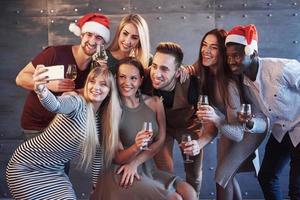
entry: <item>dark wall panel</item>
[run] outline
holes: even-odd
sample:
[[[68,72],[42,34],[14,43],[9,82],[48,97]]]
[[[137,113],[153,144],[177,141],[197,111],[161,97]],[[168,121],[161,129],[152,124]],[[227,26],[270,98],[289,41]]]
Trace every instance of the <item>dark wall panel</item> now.
[[[294,10],[289,10],[283,9],[285,10],[259,11],[258,10],[240,11],[233,10],[227,11],[216,11],[216,16],[217,18],[216,23],[217,27],[223,27],[228,30],[237,24],[247,24],[252,23],[256,25],[259,33],[259,55],[266,57],[282,57],[289,58],[300,59],[300,36],[297,32],[300,30],[299,17]]]
[[[164,41],[171,41],[179,43],[182,47],[185,53],[184,58],[184,62],[192,64],[198,57],[199,49],[200,42],[204,33],[214,28],[214,18],[206,16],[212,16],[212,13],[207,13],[203,12],[201,13],[196,13],[192,14],[188,13],[180,13],[158,14],[147,14],[143,15],[147,20],[149,24],[150,34],[152,47],[153,51],[159,42]]]
[[[2,28],[0,32],[0,50],[1,54],[0,69],[0,87],[3,94],[0,101],[0,139],[19,137],[21,133],[19,124],[21,112],[24,100],[24,96],[27,92],[25,90],[18,88],[15,84],[15,78],[19,70],[21,70],[36,53],[42,50],[42,47],[48,45],[48,31],[47,18],[43,16],[38,17],[38,16],[33,17],[25,16],[13,16],[0,19],[0,25]]]
[[[6,16],[6,18],[16,16],[23,16],[21,17],[30,16],[30,17],[37,16],[43,16],[47,15],[47,0],[34,1],[30,0],[2,0],[4,1],[0,1],[0,8],[4,9],[2,10],[1,10],[0,14],[1,18],[2,16]]]
[[[181,45],[185,53],[184,60],[186,64],[192,63],[198,58],[200,40],[205,33],[215,27],[229,29],[235,25],[252,23],[256,24],[259,32],[259,53],[263,56],[294,58],[300,60],[300,29],[299,18],[300,0],[176,0],[155,0],[149,1],[139,0],[8,0],[0,0],[0,29],[0,89],[3,95],[0,100],[0,198],[10,196],[5,182],[5,167],[13,151],[21,142],[20,116],[27,92],[15,85],[15,78],[18,72],[40,51],[48,45],[73,44],[79,43],[80,39],[68,31],[69,22],[75,22],[82,15],[88,12],[102,12],[108,15],[111,21],[111,38],[113,38],[116,28],[121,18],[129,13],[140,13],[147,21],[149,26],[152,52],[160,41],[175,41]],[[201,194],[201,198],[215,198],[215,190],[213,181],[216,164],[216,139],[205,149],[203,172],[203,182]],[[90,173],[85,174],[76,168],[76,161],[72,162],[71,178],[79,199],[88,199],[90,191]],[[246,173],[238,176],[244,198],[262,198],[262,194],[257,181],[253,174]],[[176,147],[174,155],[176,166],[176,173],[184,178],[181,156]],[[282,189],[287,196],[288,172],[285,168],[282,179]],[[261,159],[264,152],[264,143],[260,148]]]

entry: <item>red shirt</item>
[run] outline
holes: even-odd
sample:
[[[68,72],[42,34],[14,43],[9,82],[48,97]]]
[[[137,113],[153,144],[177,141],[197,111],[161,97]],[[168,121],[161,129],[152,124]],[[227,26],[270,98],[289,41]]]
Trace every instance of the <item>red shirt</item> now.
[[[48,111],[41,105],[37,96],[34,91],[30,91],[27,97],[24,105],[23,112],[21,118],[21,125],[23,129],[32,130],[42,130],[47,127],[52,120],[54,118],[55,114]],[[35,67],[39,64],[44,64],[45,66],[60,65],[64,65],[66,69],[68,64],[76,64],[76,62],[72,52],[72,45],[65,45],[61,46],[51,46],[47,48],[37,55],[32,61],[33,66]],[[75,89],[83,88],[86,79],[89,72],[89,66],[86,70],[80,71],[77,67],[77,77],[75,80]],[[62,94],[60,93],[52,93],[57,96]]]

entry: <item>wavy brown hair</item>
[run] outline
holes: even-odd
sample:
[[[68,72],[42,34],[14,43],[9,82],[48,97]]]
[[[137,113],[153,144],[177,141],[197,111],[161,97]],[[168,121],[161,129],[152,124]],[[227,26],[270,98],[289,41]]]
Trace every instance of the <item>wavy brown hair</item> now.
[[[211,104],[216,106],[215,95],[215,88],[216,84],[218,85],[220,94],[222,98],[223,104],[225,105],[229,103],[228,95],[228,86],[231,79],[231,75],[230,70],[227,64],[226,57],[226,52],[225,41],[227,34],[226,30],[220,29],[213,29],[205,34],[200,44],[199,54],[197,66],[199,67],[198,70],[199,82],[200,94],[204,94],[208,95]],[[212,35],[217,38],[218,52],[217,62],[215,67],[217,68],[216,73],[217,74],[213,74],[209,67],[203,66],[202,59],[202,53],[201,53],[204,41],[208,35]]]

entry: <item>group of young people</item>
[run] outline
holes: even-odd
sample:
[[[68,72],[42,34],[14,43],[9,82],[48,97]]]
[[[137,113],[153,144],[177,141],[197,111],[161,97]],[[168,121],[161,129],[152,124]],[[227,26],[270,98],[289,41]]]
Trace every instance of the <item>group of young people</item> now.
[[[99,13],[88,13],[70,26],[70,31],[81,38],[81,44],[48,47],[23,68],[16,78],[17,85],[29,90],[22,116],[22,127],[27,140],[17,148],[7,167],[7,182],[14,199],[77,199],[67,174],[66,163],[79,155],[80,166],[86,169],[91,166],[93,170],[93,186],[91,199],[199,199],[202,177],[203,148],[218,135],[217,165],[215,176],[217,199],[242,199],[241,191],[235,176],[238,172],[255,171],[266,199],[283,199],[280,191],[279,176],[284,166],[291,160],[289,195],[292,199],[300,199],[300,171],[299,133],[300,110],[298,101],[300,96],[300,64],[295,60],[272,58],[258,58],[257,32],[254,25],[238,26],[227,32],[221,29],[213,29],[205,34],[200,44],[199,57],[193,65],[182,67],[183,53],[180,45],[173,42],[159,42],[153,55],[150,54],[149,30],[147,23],[143,17],[137,14],[130,14],[122,18],[112,42],[106,50],[108,60],[98,60],[99,67],[91,68],[92,57],[96,52],[98,45],[109,43],[110,34],[108,17]],[[75,80],[68,79],[49,81],[45,74],[47,66],[75,64],[78,72]],[[173,149],[175,139],[180,146],[183,158],[188,155],[192,162],[184,164],[186,176],[185,181],[174,174]],[[257,149],[269,132],[272,132],[267,144],[264,158],[260,171]],[[245,119],[239,113],[242,104],[252,104],[252,117]],[[198,95],[208,95],[209,105],[197,107]],[[143,128],[144,122],[151,123],[153,134],[149,141],[149,132]],[[191,134],[191,140],[183,144],[181,140],[183,134]],[[183,82],[179,80],[182,74],[189,74],[189,78]],[[142,150],[147,143],[150,150]]]

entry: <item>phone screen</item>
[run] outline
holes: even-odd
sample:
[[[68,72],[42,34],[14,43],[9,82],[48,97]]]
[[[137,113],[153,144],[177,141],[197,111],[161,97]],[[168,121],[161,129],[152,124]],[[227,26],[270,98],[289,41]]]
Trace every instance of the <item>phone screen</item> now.
[[[47,70],[46,75],[48,76],[48,80],[57,80],[64,79],[64,65],[55,65],[53,66],[47,66]]]

